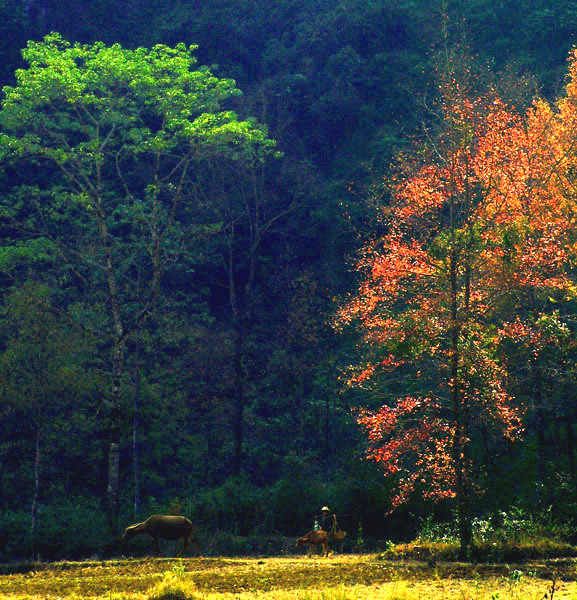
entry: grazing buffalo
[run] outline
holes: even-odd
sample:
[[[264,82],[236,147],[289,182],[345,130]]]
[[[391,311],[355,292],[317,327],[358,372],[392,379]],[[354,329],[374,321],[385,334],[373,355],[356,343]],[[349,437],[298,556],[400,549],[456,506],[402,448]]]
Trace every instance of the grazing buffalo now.
[[[311,554],[314,546],[321,545],[322,547],[322,555],[327,556],[329,552],[329,536],[327,532],[320,530],[311,530],[303,536],[298,538],[296,542],[296,546],[299,547],[303,545],[309,545],[309,555]],[[346,536],[346,531],[337,531],[332,536],[332,542],[342,542]]]
[[[190,520],[182,516],[172,515],[152,515],[143,522],[132,525],[126,528],[121,540],[129,540],[138,535],[147,534],[152,537],[152,544],[156,554],[160,553],[158,539],[171,540],[183,539],[183,546],[178,556],[182,555],[192,540],[196,549],[196,556],[200,555],[196,534],[196,529]]]

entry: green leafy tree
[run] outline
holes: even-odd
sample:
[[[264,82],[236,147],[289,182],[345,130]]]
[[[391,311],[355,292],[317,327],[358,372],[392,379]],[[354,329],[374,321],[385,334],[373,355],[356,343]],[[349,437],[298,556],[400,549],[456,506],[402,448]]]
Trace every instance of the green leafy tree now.
[[[158,45],[150,49],[127,50],[116,44],[71,45],[54,32],[39,42],[30,42],[22,54],[30,67],[16,72],[17,85],[4,88],[5,97],[0,114],[0,158],[28,162],[36,173],[26,187],[18,186],[9,202],[18,197],[22,209],[19,214],[9,213],[21,235],[44,239],[54,256],[58,257],[63,287],[69,286],[89,295],[100,313],[96,319],[110,351],[111,372],[109,389],[110,439],[107,497],[112,527],[116,528],[119,503],[119,445],[121,437],[122,385],[126,370],[125,359],[127,340],[141,325],[157,303],[162,275],[190,241],[179,223],[179,204],[188,199],[187,184],[194,165],[221,158],[263,160],[275,143],[267,138],[264,128],[249,120],[241,121],[234,112],[222,108],[229,99],[240,94],[232,80],[216,78],[209,69],[196,66],[195,47]],[[79,321],[91,320],[84,312]]]

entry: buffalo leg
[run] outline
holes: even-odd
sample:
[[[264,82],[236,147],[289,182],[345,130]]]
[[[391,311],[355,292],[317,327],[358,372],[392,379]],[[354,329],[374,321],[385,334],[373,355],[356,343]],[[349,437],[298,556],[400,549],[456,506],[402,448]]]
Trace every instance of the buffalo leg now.
[[[153,547],[157,556],[160,554],[160,550],[159,545],[158,538],[154,537],[152,541]]]
[[[181,550],[177,557],[181,557],[187,548],[189,543],[189,538],[185,537],[183,539],[183,545]]]

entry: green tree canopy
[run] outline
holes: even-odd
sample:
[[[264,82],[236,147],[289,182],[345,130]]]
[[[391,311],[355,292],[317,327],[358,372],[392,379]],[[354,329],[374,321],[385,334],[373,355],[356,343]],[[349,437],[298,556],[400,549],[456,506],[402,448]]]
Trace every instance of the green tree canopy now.
[[[16,71],[16,86],[4,88],[5,97],[0,114],[0,159],[24,162],[28,168],[26,185],[21,181],[5,198],[4,215],[12,221],[14,235],[19,237],[20,246],[31,240],[30,252],[19,251],[21,257],[30,256],[43,238],[43,253],[52,254],[60,279],[60,288],[74,288],[86,295],[92,305],[101,307],[96,321],[110,348],[111,375],[109,393],[111,410],[108,497],[113,522],[118,510],[119,453],[121,400],[127,338],[137,330],[156,304],[162,276],[168,265],[174,263],[184,248],[188,253],[199,228],[186,228],[178,213],[181,202],[194,199],[189,186],[195,165],[224,158],[263,161],[274,145],[264,127],[251,120],[240,120],[226,103],[240,93],[233,80],[217,78],[208,68],[197,67],[192,46],[125,49],[118,45],[68,43],[54,32],[39,42],[30,42],[22,54],[30,67]],[[88,322],[87,312],[79,313],[79,321]],[[0,253],[12,262],[13,253]]]

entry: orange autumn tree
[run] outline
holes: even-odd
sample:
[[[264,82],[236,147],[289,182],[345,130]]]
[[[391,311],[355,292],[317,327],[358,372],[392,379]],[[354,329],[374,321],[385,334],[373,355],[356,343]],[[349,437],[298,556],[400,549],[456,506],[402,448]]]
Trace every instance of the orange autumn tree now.
[[[490,92],[476,97],[450,73],[441,84],[441,125],[439,134],[390,184],[392,201],[381,209],[385,234],[365,245],[355,267],[361,275],[357,292],[341,307],[337,320],[338,327],[354,327],[361,333],[363,361],[351,368],[349,384],[383,389],[383,381],[396,375],[405,395],[390,395],[379,411],[360,411],[359,420],[369,439],[368,458],[377,461],[396,484],[392,508],[406,501],[410,493],[418,489],[425,498],[436,500],[454,498],[456,504],[461,552],[465,556],[472,542],[470,499],[474,487],[472,441],[481,432],[514,440],[522,431],[522,411],[507,392],[507,369],[497,350],[501,334],[510,335],[518,306],[534,295],[572,289],[565,272],[571,245],[572,230],[567,198],[567,175],[561,186],[562,172],[571,155],[569,136],[559,128],[561,106],[553,107],[538,100],[525,115],[515,111]]]

